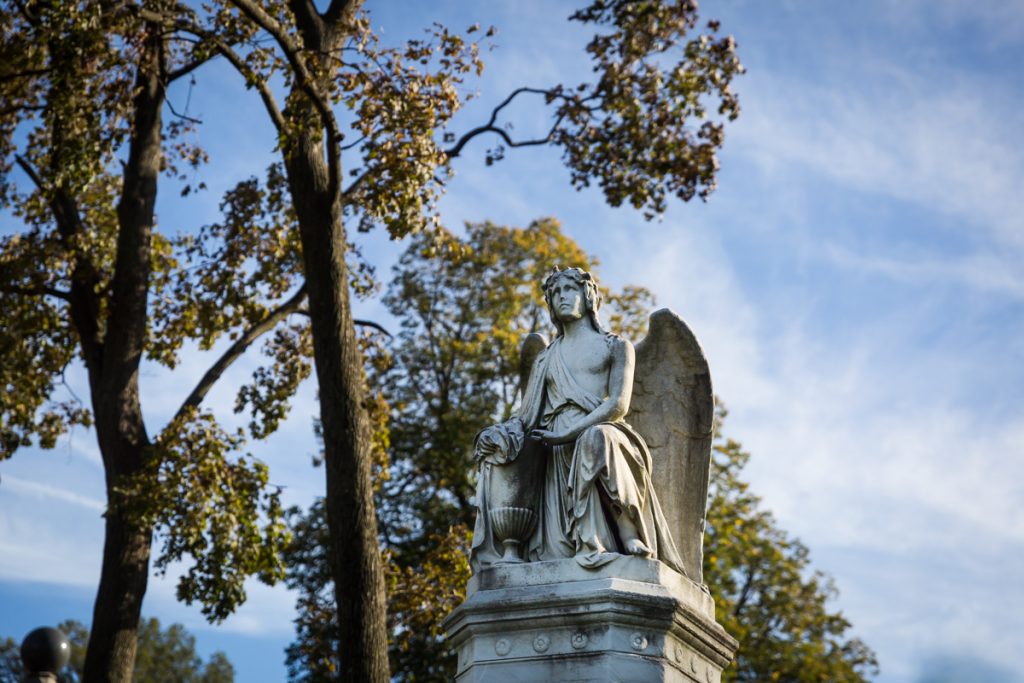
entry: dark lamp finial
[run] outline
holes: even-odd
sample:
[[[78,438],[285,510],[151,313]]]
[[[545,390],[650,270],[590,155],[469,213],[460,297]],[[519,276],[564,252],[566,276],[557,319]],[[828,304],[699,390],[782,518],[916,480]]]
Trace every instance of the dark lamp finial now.
[[[65,635],[59,630],[49,627],[41,627],[30,632],[23,640],[20,651],[22,660],[26,670],[29,674],[46,673],[56,674],[68,663],[70,656],[70,645]]]

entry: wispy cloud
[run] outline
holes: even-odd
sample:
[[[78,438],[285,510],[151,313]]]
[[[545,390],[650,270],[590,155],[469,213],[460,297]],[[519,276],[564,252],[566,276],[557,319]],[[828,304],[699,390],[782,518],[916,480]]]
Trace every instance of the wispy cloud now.
[[[99,500],[47,484],[23,479],[4,474],[0,480],[0,486],[29,497],[45,500],[55,500],[102,512],[106,509],[106,504]]]
[[[958,0],[884,0],[878,4],[890,22],[905,26],[910,23],[925,31],[936,25],[959,33],[973,29],[987,38],[989,48],[994,50],[1020,44],[1024,39],[1024,5],[1018,2],[1007,2],[1003,0],[975,0],[969,3]]]
[[[213,628],[229,633],[253,636],[275,635],[284,638],[292,636],[296,594],[280,584],[271,588],[255,579],[245,581],[246,602],[241,606],[221,624],[214,626],[207,622],[195,605],[187,605],[179,601],[176,596],[177,577],[187,569],[184,565],[170,567],[167,576],[153,576],[147,587],[145,612],[162,614],[161,621],[181,623],[196,633]]]
[[[668,238],[653,228],[606,245],[610,253],[644,252],[646,267],[632,278],[659,293],[659,304],[673,307],[689,321],[707,349],[717,390],[734,412],[726,430],[739,436],[756,453],[751,470],[770,505],[798,532],[826,542],[872,547],[889,541],[876,530],[905,524],[905,544],[919,543],[945,547],[966,542],[962,534],[983,533],[992,541],[1024,543],[1024,514],[1019,507],[1024,491],[1024,460],[1004,457],[1024,445],[1024,420],[979,415],[964,395],[991,357],[982,350],[971,353],[954,346],[918,350],[912,360],[891,345],[916,337],[915,327],[925,325],[930,310],[914,312],[896,309],[890,315],[858,321],[859,334],[836,345],[804,328],[811,311],[794,306],[780,319],[773,308],[756,305],[758,292],[746,290],[721,246],[709,230],[694,230]],[[956,530],[931,528],[937,516],[957,522]],[[994,481],[990,473],[997,470],[1005,474]]]
[[[824,256],[839,266],[880,274],[896,280],[922,285],[941,283],[953,283],[984,291],[1006,295],[1016,299],[1024,299],[1024,269],[1020,268],[1018,260],[999,253],[977,251],[958,259],[933,257],[928,255],[915,259],[909,256],[902,258],[856,253],[849,247],[829,242],[823,249]]]
[[[102,537],[103,521],[93,501],[83,504],[79,501],[72,503],[78,510],[70,514],[61,511],[61,506],[53,504],[54,497],[30,494],[28,500],[19,500],[17,505],[2,490],[8,486],[8,475],[0,488],[0,503],[4,512],[0,517],[0,580],[40,582],[63,586],[95,587],[98,582],[102,544],[96,541]],[[82,508],[89,510],[90,514],[82,514]]]
[[[952,219],[952,224],[974,243],[989,244],[992,258],[998,258],[997,248],[1009,251],[1004,258],[1019,259],[1024,252],[1024,195],[1019,190],[1019,181],[1024,175],[1024,150],[1013,143],[1024,123],[1024,102],[1004,84],[981,75],[951,70],[928,73],[903,69],[890,62],[866,62],[857,57],[858,70],[837,71],[834,84],[827,85],[781,74],[754,73],[745,84],[745,117],[737,126],[731,144],[770,172],[786,173],[794,167],[828,178],[849,188],[904,202]],[[936,233],[950,228],[936,225]]]
[[[1004,556],[1024,555],[1024,515],[1019,504],[1024,497],[1024,421],[1009,407],[995,408],[1013,392],[989,396],[987,405],[977,405],[972,394],[981,379],[991,382],[999,357],[975,339],[976,329],[921,345],[922,332],[952,314],[947,292],[901,300],[858,314],[850,334],[832,335],[813,295],[781,299],[779,290],[769,296],[749,283],[727,244],[729,237],[697,210],[682,217],[625,232],[601,231],[607,240],[599,252],[616,281],[642,283],[657,292],[660,304],[674,307],[689,322],[707,349],[716,388],[732,411],[725,432],[741,440],[754,455],[746,475],[785,528],[822,553],[827,562],[815,565],[840,576],[841,607],[882,655],[887,680],[912,682],[918,668],[912,657],[928,658],[938,646],[955,653],[966,643],[982,659],[1014,668],[1002,653],[1022,625],[1011,615],[981,628],[993,606],[1006,597],[1005,587],[1023,568],[1003,561]],[[836,266],[883,272],[895,288],[928,284],[928,278],[949,280],[953,292],[968,286],[1020,296],[1017,280],[1001,281],[996,265],[967,260],[942,266],[959,269],[950,275],[932,263],[868,262],[849,248],[830,242],[818,249]],[[995,381],[1010,382],[1019,374],[1007,366]],[[972,576],[969,601],[960,586]],[[733,220],[744,208],[728,210]],[[957,624],[971,624],[967,635]]]

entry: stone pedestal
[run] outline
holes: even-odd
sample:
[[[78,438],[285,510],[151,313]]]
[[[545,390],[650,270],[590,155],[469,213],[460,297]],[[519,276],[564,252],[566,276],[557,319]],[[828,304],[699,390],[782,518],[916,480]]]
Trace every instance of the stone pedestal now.
[[[713,600],[700,587],[657,561],[622,556],[597,570],[582,569],[574,560],[498,565],[483,570],[470,580],[466,601],[446,619],[445,626],[451,645],[458,653],[458,683],[639,682],[718,683],[723,668],[729,664],[739,644],[715,622]]]

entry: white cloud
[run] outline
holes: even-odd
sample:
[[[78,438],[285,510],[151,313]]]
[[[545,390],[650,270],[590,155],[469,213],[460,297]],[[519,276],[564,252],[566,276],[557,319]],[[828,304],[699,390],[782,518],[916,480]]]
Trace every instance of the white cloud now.
[[[699,221],[682,227],[671,218],[663,224],[648,224],[625,230],[609,231],[609,240],[597,254],[607,261],[605,269],[618,281],[644,285],[657,295],[657,307],[670,307],[685,319],[699,339],[709,360],[716,392],[731,404],[731,396],[743,394],[753,401],[770,401],[775,392],[762,371],[763,349],[759,341],[768,331],[740,283],[721,244],[709,226]],[[642,268],[623,267],[643,264]]]
[[[40,496],[40,487],[32,485],[7,492],[10,476],[4,474],[4,482],[0,487],[0,580],[44,582],[58,585],[94,587],[98,581],[102,543],[97,543],[97,539],[102,539],[103,521],[94,501],[83,496],[54,495],[50,490]],[[83,514],[83,507],[89,512]]]
[[[1013,615],[992,622],[990,613],[1007,597],[1005,588],[1023,569],[1004,558],[1024,554],[1024,422],[1011,407],[995,408],[1015,394],[1001,391],[980,405],[972,395],[982,378],[990,382],[1000,359],[986,345],[1001,345],[999,336],[972,346],[955,334],[978,335],[979,329],[963,329],[921,345],[922,333],[951,314],[948,293],[940,292],[905,303],[892,302],[850,321],[853,334],[830,334],[822,316],[829,303],[805,292],[762,291],[751,287],[708,213],[697,207],[656,225],[621,225],[622,214],[607,213],[594,227],[600,238],[581,238],[604,259],[603,274],[614,283],[637,282],[656,291],[660,305],[675,308],[695,330],[708,355],[716,388],[731,410],[725,434],[738,438],[754,455],[746,474],[782,526],[827,557],[866,558],[860,570],[849,561],[818,566],[837,576],[843,609],[869,643],[879,649],[886,681],[914,681],[917,663],[942,648],[957,653],[967,647],[981,658],[1015,668],[1002,649],[1021,632],[1021,621]],[[992,266],[977,264],[950,281],[957,292],[967,286],[1006,292]],[[896,287],[932,277],[933,263],[899,271],[900,264],[888,264]],[[836,265],[869,269],[869,264],[837,263],[854,257],[833,244],[825,248]],[[997,381],[1013,383],[1021,372],[1006,366]],[[725,212],[733,220],[747,210],[740,206]]]
[[[910,24],[918,27],[922,31],[927,31],[930,25],[938,25],[948,30],[963,34],[965,30],[976,29],[986,40],[988,49],[994,50],[1018,44],[1024,39],[1024,7],[1018,2],[1007,2],[1003,0],[975,0],[969,3],[958,0],[882,0],[881,5],[891,23],[903,26]]]
[[[170,568],[166,576],[153,576],[148,584],[144,614],[159,614],[162,621],[180,623],[197,634],[209,629],[215,629],[228,633],[255,636],[288,636],[292,634],[296,594],[280,583],[274,586],[268,586],[255,579],[245,581],[246,602],[224,621],[217,625],[211,625],[202,614],[198,605],[187,605],[178,601],[175,595],[178,577],[187,568],[183,565],[177,565]]]
[[[1005,254],[978,251],[958,259],[922,257],[915,259],[909,257],[897,258],[856,253],[848,247],[832,243],[824,245],[823,254],[838,266],[881,274],[894,279],[917,284],[952,282],[980,290],[1006,295],[1016,299],[1024,299],[1024,272],[1020,268],[1016,259],[1007,258]]]
[[[651,287],[659,296],[659,304],[673,307],[690,323],[707,351],[716,388],[732,411],[726,433],[738,435],[756,454],[750,470],[769,505],[798,533],[829,542],[869,547],[888,542],[876,530],[899,524],[909,533],[906,543],[948,544],[965,542],[927,526],[936,513],[963,524],[957,533],[982,532],[994,539],[1024,543],[1024,514],[1017,504],[1024,494],[1024,459],[1007,461],[1004,455],[1024,445],[1024,419],[1005,423],[982,422],[973,409],[961,407],[961,395],[987,357],[948,348],[920,352],[909,364],[900,352],[890,353],[888,347],[905,339],[922,320],[905,312],[863,321],[860,335],[834,347],[803,329],[808,312],[795,307],[781,320],[754,304],[756,293],[745,291],[722,248],[706,229],[670,233],[652,226],[606,244],[607,252],[621,256],[629,252],[647,254],[645,268],[628,279]],[[949,381],[946,395],[931,391],[938,371]],[[991,472],[1004,474],[993,482]]]
[[[841,606],[846,617],[853,621],[855,634],[866,638],[869,645],[877,651],[882,667],[882,679],[918,683],[922,665],[944,656],[956,659],[967,657],[1018,673],[996,678],[948,678],[956,681],[991,680],[1009,683],[1024,680],[1015,657],[1024,620],[1017,611],[1001,608],[1024,600],[1024,589],[1019,582],[1006,582],[1006,576],[1024,571],[1019,554],[1007,549],[1002,560],[993,562],[990,557],[978,558],[975,547],[969,546],[952,553],[903,551],[901,535],[884,530],[894,549],[889,553],[853,552],[832,554],[819,548],[813,552],[817,558],[828,557],[845,575],[841,583]]]
[[[28,497],[43,501],[44,505],[53,500],[69,503],[89,509],[102,512],[107,508],[103,501],[54,486],[9,475],[4,475],[0,481],[4,487]]]
[[[785,175],[795,166],[832,179],[851,188],[910,203],[951,217],[963,235],[1010,251],[1004,258],[1019,259],[1024,252],[1024,196],[1019,191],[1019,179],[1024,176],[1024,151],[1013,142],[1022,126],[1022,102],[1002,84],[982,76],[949,70],[936,73],[903,70],[890,64],[857,62],[863,71],[834,73],[836,81],[827,85],[766,73],[753,73],[744,83],[745,113],[734,129],[730,144],[771,172]]]

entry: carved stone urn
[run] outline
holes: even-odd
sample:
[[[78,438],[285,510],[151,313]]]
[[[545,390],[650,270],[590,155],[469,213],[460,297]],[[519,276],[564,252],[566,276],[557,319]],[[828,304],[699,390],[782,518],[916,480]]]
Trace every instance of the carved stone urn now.
[[[496,539],[505,547],[501,563],[518,563],[524,561],[522,549],[535,529],[538,520],[539,498],[542,490],[547,453],[542,443],[526,438],[517,458],[502,465],[492,466],[488,513]]]

